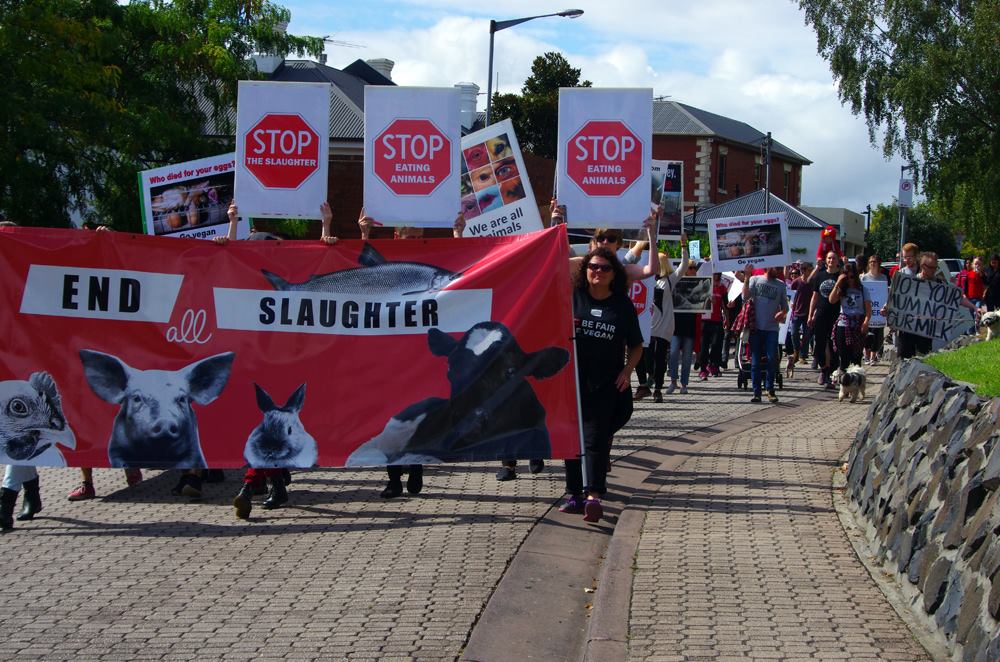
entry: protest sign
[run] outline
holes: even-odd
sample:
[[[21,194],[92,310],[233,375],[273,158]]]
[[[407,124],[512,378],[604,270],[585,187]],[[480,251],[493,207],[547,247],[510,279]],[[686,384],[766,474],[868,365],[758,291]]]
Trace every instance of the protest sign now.
[[[9,389],[43,389],[52,411],[34,434],[13,439],[0,427],[0,463],[101,467],[126,466],[156,468],[274,466],[351,466],[579,456],[580,438],[571,338],[573,325],[565,228],[561,226],[528,235],[461,239],[343,241],[331,246],[316,242],[231,242],[222,247],[195,240],[159,241],[156,237],[34,228],[0,228],[0,274],[8,285],[0,293],[0,381]],[[285,412],[296,428],[274,440],[273,449],[254,447],[254,433],[270,415],[259,403],[297,401],[305,403]],[[143,413],[160,406],[162,421]]]
[[[867,300],[871,302],[871,317],[869,323],[869,328],[881,328],[886,326],[886,317],[880,313],[882,308],[888,302],[888,282],[885,280],[861,280],[865,291]]]
[[[659,204],[662,208],[662,216],[660,222],[659,239],[675,240],[679,239],[683,231],[683,161],[651,160],[651,174],[651,205],[654,209]]]
[[[786,214],[782,213],[743,216],[714,219],[709,220],[709,237],[714,271],[741,270],[748,264],[752,264],[755,268],[782,267],[790,263],[788,233]]]
[[[742,295],[743,286],[744,282],[737,277],[737,272],[730,271],[723,273],[723,279],[727,279],[729,283],[728,297],[728,301],[734,301]]]
[[[655,284],[655,278],[651,277],[642,280],[633,281],[628,291],[629,297],[635,308],[638,318],[640,330],[642,334],[644,346],[648,346],[651,338],[653,295]]]
[[[239,81],[237,111],[235,193],[242,217],[321,219],[320,205],[327,200],[329,121],[331,87],[329,83],[314,83],[251,81]]]
[[[689,256],[692,261],[701,261],[701,251],[700,240],[691,240],[689,243]]]
[[[897,271],[893,278],[889,306],[885,317],[888,326],[893,329],[936,340],[947,342],[959,336],[973,324],[972,312],[961,305],[963,294],[960,288],[952,284],[923,279]]]
[[[700,313],[711,312],[712,306],[712,277],[694,277],[686,276],[679,279],[672,288],[674,312],[685,312]]]
[[[459,91],[453,88],[365,86],[364,207],[367,214],[385,225],[451,228],[460,209],[461,166],[464,161],[461,154],[461,129]],[[483,153],[476,163],[481,167],[489,166],[488,154]],[[483,190],[490,187],[483,181]]]
[[[651,189],[652,89],[616,89],[560,88],[557,169],[557,187],[560,204],[567,205],[570,222],[579,227],[640,228],[649,213],[649,193]]]
[[[233,198],[235,154],[230,153],[139,172],[139,188],[145,233],[150,235],[205,239],[228,235],[227,209]],[[237,238],[247,238],[250,224],[242,218],[237,225]]]
[[[537,231],[543,227],[529,179],[511,121],[506,119],[461,139],[462,154],[461,163],[461,210],[466,223],[465,236],[500,236]]]

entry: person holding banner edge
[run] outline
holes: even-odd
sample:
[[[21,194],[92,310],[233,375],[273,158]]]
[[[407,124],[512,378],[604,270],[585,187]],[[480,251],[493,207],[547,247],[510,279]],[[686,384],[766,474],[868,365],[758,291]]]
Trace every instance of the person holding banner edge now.
[[[380,494],[381,498],[387,499],[401,496],[403,492],[402,477],[405,467],[398,465],[388,465],[386,468],[388,479],[387,485]],[[413,464],[408,466],[408,476],[406,486],[407,492],[416,496],[422,491],[423,483],[423,464]],[[394,239],[419,239],[423,237],[423,227],[400,226],[395,228]],[[372,226],[379,224],[374,218],[367,216],[362,207],[358,222],[362,241],[368,242]],[[465,233],[466,221],[460,210],[453,224],[453,238],[459,238]]]
[[[605,493],[612,437],[626,422],[631,413],[631,375],[643,355],[642,337],[635,308],[627,294],[631,278],[627,267],[621,264],[614,251],[604,247],[591,249],[583,258],[570,258],[573,287],[574,339],[576,348],[585,466],[581,459],[565,460],[567,501],[558,510],[571,514],[583,513],[585,522],[598,522],[603,516],[602,498]],[[629,264],[640,279],[654,274],[658,266],[658,252],[651,249],[647,264],[642,268]],[[660,212],[659,208],[646,219],[644,226],[650,246],[655,246],[654,227]],[[566,222],[565,210],[553,202],[553,223]]]

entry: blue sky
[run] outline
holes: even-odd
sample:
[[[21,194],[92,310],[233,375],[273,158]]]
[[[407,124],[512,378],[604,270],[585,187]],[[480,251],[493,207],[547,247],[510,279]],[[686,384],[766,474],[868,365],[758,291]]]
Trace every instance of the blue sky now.
[[[827,64],[816,53],[815,35],[792,0],[702,0],[698,3],[650,2],[644,0],[545,2],[518,0],[480,5],[456,0],[342,1],[284,0],[293,17],[288,31],[296,34],[329,35],[334,39],[363,45],[363,49],[328,45],[328,64],[341,68],[355,59],[388,58],[395,61],[393,80],[402,85],[451,85],[469,80],[486,90],[490,18],[501,20],[580,8],[586,13],[576,20],[556,17],[531,21],[497,33],[494,70],[502,91],[518,91],[535,56],[554,50],[562,53],[597,87],[652,87],[655,93],[749,123],[814,161],[803,172],[803,205],[841,206],[860,211],[869,203],[890,202],[897,189],[900,159],[884,160],[880,149],[870,146],[865,123],[841,105]]]

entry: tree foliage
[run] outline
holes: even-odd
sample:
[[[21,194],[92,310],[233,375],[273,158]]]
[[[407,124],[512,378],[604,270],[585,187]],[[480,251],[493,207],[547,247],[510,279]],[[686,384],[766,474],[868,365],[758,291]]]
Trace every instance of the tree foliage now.
[[[816,30],[819,53],[829,62],[843,101],[866,119],[873,144],[880,138],[886,156],[896,153],[918,165],[924,191],[957,227],[961,227],[979,244],[1000,244],[1000,143],[1000,0],[800,0],[807,21]]]
[[[558,119],[558,93],[560,87],[591,87],[591,81],[580,81],[581,71],[571,66],[564,56],[556,52],[548,52],[534,59],[530,75],[525,81],[520,95],[494,93],[491,114],[491,122],[509,118],[514,125],[519,143],[524,150],[546,158],[556,159]]]
[[[251,55],[256,52],[284,55],[289,52],[317,54],[323,49],[321,39],[289,36],[274,29],[289,20],[288,10],[265,1],[227,0],[133,0],[125,4],[112,0],[0,0],[0,78],[5,86],[4,103],[0,105],[0,209],[13,220],[24,225],[69,225],[70,209],[123,230],[139,230],[137,171],[232,150],[231,140],[220,143],[206,134],[207,127],[217,127],[225,136],[235,128],[227,125],[228,112],[235,104],[238,80],[258,77]]]
[[[932,204],[922,201],[907,211],[907,241],[917,244],[921,251],[935,251],[941,258],[959,256],[952,230],[947,222],[936,216]],[[872,210],[871,228],[868,242],[870,249],[884,261],[894,260],[899,248],[900,219],[898,206],[894,203],[890,205],[881,204]]]

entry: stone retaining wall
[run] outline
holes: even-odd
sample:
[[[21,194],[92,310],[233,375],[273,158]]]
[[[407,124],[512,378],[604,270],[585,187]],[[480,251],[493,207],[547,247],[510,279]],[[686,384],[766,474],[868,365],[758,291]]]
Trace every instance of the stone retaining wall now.
[[[870,409],[868,424],[860,429],[850,454],[847,483],[852,509],[868,535],[870,545],[887,571],[894,574],[914,614],[943,640],[957,661],[996,662],[1000,659],[1000,473],[1000,434],[997,424],[1000,413],[1000,398],[981,399],[966,385],[957,383],[918,360],[907,360],[895,368]]]

